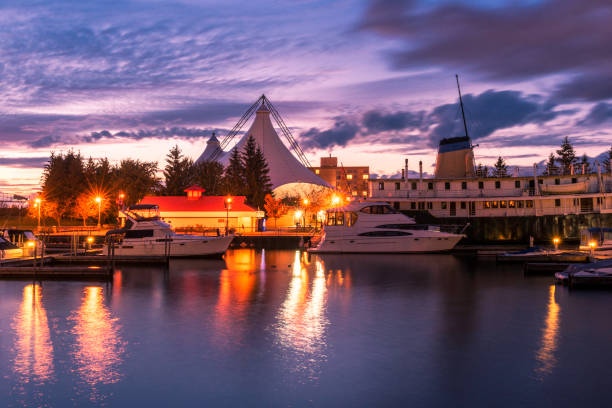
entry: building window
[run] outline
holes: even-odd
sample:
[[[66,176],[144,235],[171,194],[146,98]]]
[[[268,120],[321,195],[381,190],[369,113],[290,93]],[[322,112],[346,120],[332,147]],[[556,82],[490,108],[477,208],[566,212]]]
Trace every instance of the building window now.
[[[362,191],[362,195],[365,197],[367,197],[368,193],[367,191]]]
[[[445,190],[450,190],[450,182],[445,182]]]
[[[603,204],[602,203],[602,199],[601,197],[597,197],[596,199],[596,203],[599,205]]]
[[[534,204],[533,200],[527,200],[526,203],[526,208],[533,208]]]
[[[420,210],[424,210],[425,208],[425,203],[423,202],[419,202],[418,205],[418,209]]]
[[[572,178],[571,181],[571,183],[575,184],[576,182],[577,184],[577,178]]]
[[[559,199],[555,199],[555,207],[560,207],[561,205],[561,200]]]
[[[427,202],[427,209],[431,210],[432,208],[433,210],[433,203],[431,202]]]
[[[362,177],[363,180],[367,180],[369,179],[369,175],[367,174],[363,174]]]
[[[554,180],[555,184],[556,185],[560,185],[560,180],[561,179],[557,178]]]
[[[353,189],[352,194],[353,196],[357,196],[358,192],[354,190]]]
[[[379,182],[378,189],[380,190],[384,190],[384,182]]]
[[[316,174],[320,174],[320,170],[318,169],[316,169],[315,172]]]
[[[480,189],[484,189],[484,183],[483,181],[479,181],[478,184],[478,188]]]
[[[520,180],[516,180],[515,183],[515,188],[520,188],[521,186]]]
[[[417,188],[417,184],[416,182],[412,182],[411,184],[411,188],[412,190],[416,190]]]
[[[461,186],[462,190],[466,190],[467,188],[467,182],[463,181],[461,184]]]
[[[466,202],[462,202],[464,201],[460,202],[460,208],[462,209],[466,209]]]
[[[499,181],[495,181],[495,187],[496,189],[500,189],[501,185],[501,182]]]
[[[433,190],[433,184],[432,182],[428,182],[428,190]]]
[[[520,200],[522,201],[519,201],[517,202],[518,208],[523,208],[524,206],[524,201]]]
[[[400,182],[395,182],[395,188],[396,192],[398,190],[400,190]]]
[[[347,174],[346,176],[347,180],[351,180],[353,179],[353,175],[351,174]]]
[[[417,209],[416,208],[416,202],[411,202],[410,204],[410,208],[413,210]]]
[[[441,203],[441,208],[442,210],[446,210],[447,208],[447,202],[441,202],[440,205]]]

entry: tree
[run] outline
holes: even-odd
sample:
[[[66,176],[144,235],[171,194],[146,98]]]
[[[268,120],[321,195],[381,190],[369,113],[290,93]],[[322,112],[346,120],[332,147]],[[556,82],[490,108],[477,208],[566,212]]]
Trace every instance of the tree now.
[[[612,173],[612,147],[610,147],[609,151],[606,153],[608,153],[608,157],[603,161],[604,171],[604,172],[609,174]]]
[[[125,159],[112,169],[113,191],[116,197],[121,191],[125,195],[124,202],[127,206],[136,204],[146,195],[157,190],[161,190],[160,181],[156,175],[158,168],[157,162],[147,162],[131,159]]]
[[[488,170],[485,165],[483,168],[483,165],[479,163],[476,170],[476,176],[480,178],[483,178],[488,177]]]
[[[555,157],[553,153],[551,152],[549,156],[544,175],[550,176],[557,175],[558,175],[559,171],[559,169],[556,164],[557,159]]]
[[[250,205],[257,208],[262,208],[265,202],[265,196],[271,194],[272,190],[270,180],[268,166],[262,151],[251,134],[247,140],[243,154],[243,159],[245,175],[244,176],[246,183],[246,202]]]
[[[286,214],[288,210],[287,208],[280,199],[275,199],[268,193],[265,197],[265,201],[264,206],[267,216],[274,219],[274,228],[276,228],[276,220]]]
[[[195,183],[205,189],[208,195],[223,195],[223,166],[219,163],[215,161],[204,161],[204,162],[195,164],[192,171]]]
[[[186,188],[190,186],[193,180],[192,173],[193,161],[190,159],[183,156],[179,147],[175,145],[166,156],[166,165],[163,172],[165,184],[164,194],[174,196],[183,195]]]
[[[54,211],[59,227],[62,218],[71,215],[71,211],[75,207],[77,198],[86,188],[86,181],[83,160],[80,153],[76,153],[71,149],[65,155],[61,154],[57,155],[52,151],[49,161],[44,168],[42,178],[42,192],[47,202],[45,204],[51,209],[51,203],[55,204]]]
[[[577,162],[576,155],[574,149],[567,136],[566,136],[563,141],[560,149],[556,151],[558,158],[557,160],[560,162],[561,166],[562,174],[569,174],[571,167]]]
[[[74,210],[75,214],[81,218],[83,222],[83,226],[86,226],[86,221],[89,217],[93,217],[97,216],[98,212],[98,205],[94,199],[94,195],[87,193],[83,193],[76,199],[76,204]]]
[[[245,195],[246,189],[245,187],[246,181],[244,176],[245,172],[242,156],[236,147],[231,151],[228,165],[225,170],[224,179],[224,193],[228,195],[232,195],[236,196],[241,195]]]
[[[503,158],[499,156],[497,161],[494,166],[494,176],[497,177],[507,177],[508,175],[508,167],[505,162]]]
[[[580,163],[579,163],[582,175],[583,174],[588,174],[592,173],[592,169],[591,169],[588,157],[586,154],[584,154],[581,159]]]

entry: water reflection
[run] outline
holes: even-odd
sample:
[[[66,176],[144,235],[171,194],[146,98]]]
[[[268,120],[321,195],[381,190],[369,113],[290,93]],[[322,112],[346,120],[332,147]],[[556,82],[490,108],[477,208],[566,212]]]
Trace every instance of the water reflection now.
[[[82,380],[91,387],[90,399],[94,401],[104,398],[98,389],[99,385],[115,383],[120,380],[122,374],[119,370],[125,350],[125,346],[120,337],[118,319],[113,318],[103,302],[104,296],[102,287],[96,286],[90,286],[85,288],[80,308],[69,318],[75,322],[73,331],[76,340],[74,354],[76,371]]]
[[[538,378],[542,379],[547,375],[551,373],[557,361],[554,354],[557,349],[558,345],[559,322],[560,306],[556,303],[555,296],[555,285],[549,286],[549,298],[547,315],[542,333],[541,345],[536,354],[536,359],[538,363],[535,372]]]
[[[305,373],[309,379],[316,379],[320,363],[326,359],[325,351],[326,345],[325,333],[328,321],[325,315],[325,311],[327,296],[327,289],[323,261],[316,259],[315,264],[315,272],[309,293],[309,276],[308,269],[303,266],[300,251],[296,251],[292,271],[292,276],[287,293],[286,298],[281,307],[277,317],[277,336],[281,347],[291,352],[288,362],[292,365],[293,370]]]
[[[47,315],[42,303],[42,289],[38,284],[24,286],[21,305],[18,312],[13,321],[12,326],[16,334],[14,370],[21,378],[22,383],[42,383],[51,380],[54,372],[53,357],[53,346],[51,341]]]

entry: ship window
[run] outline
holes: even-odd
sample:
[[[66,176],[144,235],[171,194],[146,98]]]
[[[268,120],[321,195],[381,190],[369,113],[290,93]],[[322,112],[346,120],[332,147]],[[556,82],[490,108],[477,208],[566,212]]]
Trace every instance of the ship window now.
[[[339,226],[344,225],[344,213],[342,212],[328,212],[327,217],[327,225],[330,226]]]
[[[384,182],[379,182],[378,189],[380,190],[384,190]]]
[[[495,181],[495,187],[496,189],[500,189],[501,185],[501,182],[499,181]]]
[[[561,205],[561,200],[559,199],[555,199],[555,207],[560,207]]]
[[[409,232],[399,231],[370,231],[363,233],[357,235],[361,236],[378,237],[400,236],[406,236],[413,235]]]
[[[446,208],[447,210],[447,204],[448,203],[444,202],[439,203],[441,204],[441,209],[445,210]]]
[[[518,206],[518,208],[523,208],[524,206],[524,201],[521,200],[517,202]]]
[[[484,183],[483,181],[479,181],[478,184],[478,188],[480,189],[484,189]]]
[[[433,203],[431,202],[427,202],[427,209],[431,210],[433,207]]]
[[[460,204],[460,208],[462,209],[466,209],[466,202],[461,202]]]
[[[153,230],[128,230],[127,232],[126,230],[125,238],[142,238],[153,237]]]
[[[462,190],[466,190],[467,188],[467,182],[463,181],[461,184],[461,186]]]
[[[368,206],[361,209],[360,211],[364,213],[371,214],[393,214],[398,212],[391,207],[392,206],[386,205],[379,205],[377,206]]]
[[[428,190],[433,190],[434,186],[433,188],[433,184],[432,182],[428,182]]]
[[[418,209],[420,210],[424,210],[425,208],[425,203],[423,202],[419,202],[418,205]]]
[[[557,178],[554,180],[555,184],[556,185],[560,185],[560,180],[561,179]]]
[[[572,178],[571,181],[573,184],[577,183],[577,178]]]
[[[379,225],[374,228],[389,229],[412,230],[427,230],[427,225],[411,224],[386,224],[382,225]]]
[[[499,206],[499,202],[497,201],[493,201],[492,204],[492,208],[498,208]]]
[[[411,209],[414,210],[416,209],[416,202],[411,202],[410,205]]]
[[[507,202],[503,200],[501,201],[500,202],[500,208],[507,208]]]
[[[345,214],[345,218],[347,227],[349,227],[353,226],[357,222],[358,216],[356,212],[346,212]]]
[[[416,182],[412,182],[411,184],[411,188],[412,190],[416,190],[417,188],[417,184]]]
[[[445,190],[450,190],[450,182],[445,182]]]
[[[538,179],[538,184],[543,184],[543,179]]]
[[[482,204],[484,204],[484,208],[487,209],[491,208],[491,203],[490,201],[486,201]]]
[[[393,202],[393,207],[395,210],[399,210],[400,204],[399,202]]]
[[[400,182],[395,182],[395,190],[400,190]]]
[[[515,208],[516,206],[516,205],[515,201],[512,200],[508,202],[508,207],[511,208]]]
[[[533,200],[527,200],[526,203],[526,208],[533,208],[534,204]]]
[[[515,188],[519,188],[521,187],[520,182],[520,180],[516,180],[515,183]]]

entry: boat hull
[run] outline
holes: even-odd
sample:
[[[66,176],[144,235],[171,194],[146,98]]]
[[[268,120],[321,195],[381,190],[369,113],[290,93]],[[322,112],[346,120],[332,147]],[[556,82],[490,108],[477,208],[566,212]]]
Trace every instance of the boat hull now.
[[[234,237],[230,235],[225,237],[201,237],[186,239],[173,239],[169,242],[161,240],[135,240],[132,242],[129,240],[125,240],[114,247],[114,255],[120,257],[128,257],[133,256],[144,257],[148,256],[155,257],[166,256],[173,257],[210,257],[219,256],[225,253]],[[105,253],[108,253],[108,246],[105,244]]]
[[[420,237],[416,238],[408,237],[380,237],[374,238],[370,237],[366,239],[355,237],[331,238],[323,239],[317,247],[307,250],[313,253],[435,253],[451,251],[464,236],[448,234],[447,236],[441,237]]]

